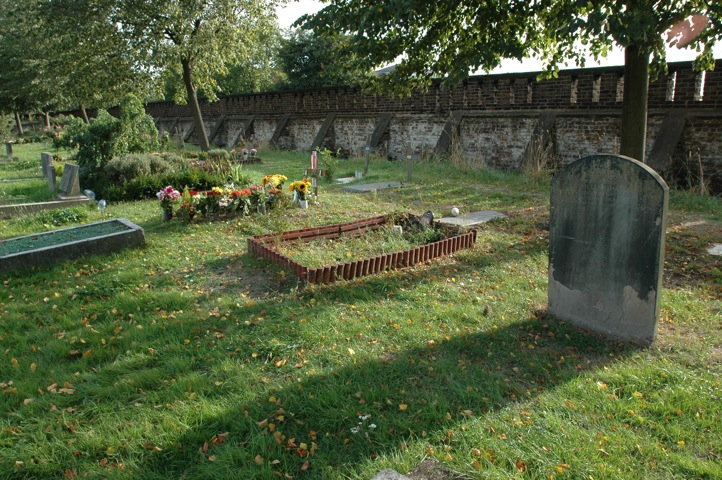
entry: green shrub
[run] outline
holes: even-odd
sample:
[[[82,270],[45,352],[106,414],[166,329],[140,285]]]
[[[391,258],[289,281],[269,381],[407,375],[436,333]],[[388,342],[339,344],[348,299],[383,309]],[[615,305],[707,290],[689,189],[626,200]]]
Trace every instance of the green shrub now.
[[[0,115],[0,141],[4,143],[5,142],[15,139],[15,135],[14,131],[15,121],[11,115]]]
[[[175,171],[166,175],[141,175],[130,181],[124,183],[108,184],[103,191],[103,198],[109,201],[123,201],[138,200],[155,197],[158,191],[169,184],[181,192],[185,188],[197,190],[208,190],[215,186],[223,185],[225,179],[212,173],[193,169]]]
[[[75,158],[80,168],[80,183],[100,190],[106,181],[105,166],[116,156],[128,153],[143,153],[158,147],[157,137],[158,133],[152,118],[145,113],[141,102],[134,95],[130,94],[125,96],[121,102],[121,119],[111,116],[106,110],[99,110],[98,116],[86,125],[80,119],[69,120],[67,128],[58,138],[56,146],[68,148],[78,148]]]
[[[80,223],[88,219],[88,213],[78,208],[64,208],[66,209],[47,210],[43,210],[36,215],[36,220],[43,225],[54,226],[61,226],[70,223]]]
[[[127,183],[141,176],[164,176],[173,173],[179,164],[172,159],[156,154],[149,154],[145,153],[137,154],[129,153],[120,155],[109,161],[104,170],[106,180],[112,183]]]
[[[53,146],[57,149],[74,149],[79,147],[82,138],[88,127],[81,118],[74,117],[68,117],[65,123],[65,127],[59,134],[53,138]]]
[[[120,104],[121,116],[120,120],[121,124],[120,133],[115,142],[115,148],[120,153],[141,153],[150,151],[159,147],[158,136],[158,132],[152,117],[146,114],[142,103],[135,95],[129,94],[122,99]]]
[[[230,156],[230,152],[226,150],[221,148],[216,148],[218,149],[212,149],[208,151],[208,158],[210,159],[214,159],[229,160]]]

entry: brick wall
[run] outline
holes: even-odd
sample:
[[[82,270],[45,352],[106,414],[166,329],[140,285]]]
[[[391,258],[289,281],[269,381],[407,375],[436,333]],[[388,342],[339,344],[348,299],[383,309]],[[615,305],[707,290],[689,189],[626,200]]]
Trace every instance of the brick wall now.
[[[326,117],[330,113],[338,115],[321,144],[326,147],[360,154],[381,115],[392,112],[394,116],[376,152],[395,158],[431,154],[451,113],[464,112],[458,131],[459,148],[470,161],[483,165],[507,169],[517,168],[541,112],[555,112],[556,120],[553,135],[557,162],[563,165],[589,154],[603,152],[615,153],[619,149],[622,95],[624,80],[622,67],[563,70],[556,79],[536,80],[536,73],[474,76],[454,88],[442,90],[437,82],[424,92],[417,92],[407,98],[365,94],[358,88],[338,87],[227,96],[214,103],[201,103],[208,132],[222,115],[254,118],[251,143],[262,145],[270,141],[278,121],[283,115],[290,114],[291,120],[276,143],[278,148],[308,150]],[[651,82],[649,87],[648,152],[653,144],[665,113],[672,111],[684,111],[689,119],[672,161],[678,171],[694,153],[696,165],[701,163],[708,179],[712,179],[717,191],[722,191],[722,63],[718,60],[716,70],[702,75],[693,71],[690,62],[669,64],[669,73]],[[146,105],[146,111],[159,120],[160,129],[176,117],[191,117],[188,108],[168,102],[157,102]],[[215,141],[223,145],[240,128],[241,122],[229,120]],[[192,123],[182,122],[187,128]]]

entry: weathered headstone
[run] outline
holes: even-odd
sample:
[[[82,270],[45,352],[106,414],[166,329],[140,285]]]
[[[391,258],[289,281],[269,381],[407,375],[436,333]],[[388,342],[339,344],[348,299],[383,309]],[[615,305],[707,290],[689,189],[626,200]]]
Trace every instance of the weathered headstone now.
[[[66,163],[64,167],[63,175],[62,175],[60,188],[63,197],[74,197],[80,195],[79,182],[79,168],[77,164]]]
[[[50,165],[53,165],[53,154],[48,152],[41,152],[41,165],[43,179],[48,177],[48,169]]]
[[[13,153],[13,141],[7,141],[6,144],[6,156],[8,157],[12,157]]]
[[[47,177],[48,183],[48,189],[50,193],[54,193],[56,189],[56,173],[55,168],[53,164],[52,164],[48,166],[48,173]]]
[[[666,216],[669,192],[666,183],[649,167],[633,159],[615,155],[596,155],[576,161],[554,177],[552,184],[550,228],[548,310],[554,317],[609,336],[641,343],[650,343],[656,335],[661,291]]]

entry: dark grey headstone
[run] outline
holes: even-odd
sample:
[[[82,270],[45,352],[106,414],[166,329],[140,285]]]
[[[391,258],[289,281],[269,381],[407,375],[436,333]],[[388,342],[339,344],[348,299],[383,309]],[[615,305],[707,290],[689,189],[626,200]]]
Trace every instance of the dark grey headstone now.
[[[551,196],[548,305],[550,314],[560,319],[609,336],[648,344],[656,336],[661,290],[668,188],[664,181],[649,167],[633,159],[614,155],[599,155],[585,158],[571,164],[553,178]]]
[[[63,176],[62,174],[60,189],[64,197],[72,197],[80,195],[79,180],[79,168],[77,164],[66,163],[64,167]]]
[[[48,168],[48,173],[47,177],[48,183],[48,189],[50,193],[54,193],[56,189],[56,173],[55,168],[53,164],[51,164]]]
[[[7,141],[6,144],[6,156],[8,157],[12,157],[13,153],[13,141]]]
[[[48,167],[53,164],[53,154],[48,152],[41,152],[41,165],[43,179],[48,177]]]

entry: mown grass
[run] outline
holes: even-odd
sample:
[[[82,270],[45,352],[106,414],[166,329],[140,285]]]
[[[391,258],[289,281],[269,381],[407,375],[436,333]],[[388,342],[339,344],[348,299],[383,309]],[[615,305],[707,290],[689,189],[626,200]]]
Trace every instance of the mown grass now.
[[[259,478],[368,479],[386,467],[405,473],[429,456],[469,478],[722,478],[721,380],[722,296],[718,259],[700,254],[690,263],[687,244],[699,248],[718,237],[720,200],[673,194],[671,215],[680,219],[670,226],[659,337],[649,349],[593,337],[546,316],[548,183],[492,171],[460,171],[452,165],[416,164],[412,186],[365,195],[350,194],[322,180],[319,205],[247,218],[198,223],[162,222],[157,201],[110,204],[105,210],[83,209],[81,223],[122,216],[144,227],[148,243],[142,248],[19,272],[0,272],[0,423],[0,478]],[[481,227],[475,249],[410,269],[322,287],[298,285],[292,273],[246,254],[247,236],[339,222],[399,211],[444,214],[453,204],[465,211],[496,208],[510,216]],[[256,181],[268,173],[284,173],[290,181],[301,178],[308,159],[304,153],[260,151],[265,163],[247,168]],[[56,228],[40,215],[0,221],[1,238]],[[364,181],[405,180],[405,165],[375,159]],[[362,169],[361,159],[339,164],[338,173]]]

